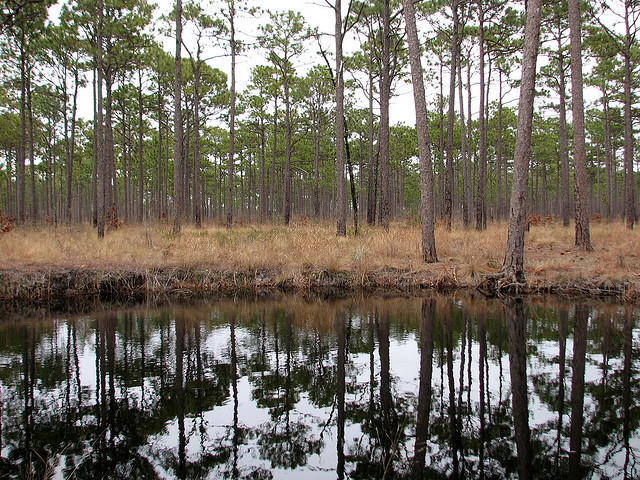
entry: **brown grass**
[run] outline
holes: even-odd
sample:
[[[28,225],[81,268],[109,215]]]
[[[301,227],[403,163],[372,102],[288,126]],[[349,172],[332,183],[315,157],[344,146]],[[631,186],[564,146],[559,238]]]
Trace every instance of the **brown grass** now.
[[[497,271],[502,263],[507,233],[507,223],[492,223],[484,233],[465,229],[457,224],[450,233],[440,226],[436,231],[437,250],[440,262],[434,265],[424,265],[420,258],[420,226],[396,222],[387,233],[378,228],[364,228],[360,236],[336,237],[334,224],[310,224],[306,222],[285,227],[280,225],[242,225],[229,230],[212,224],[198,230],[186,226],[179,236],[172,235],[169,226],[161,224],[148,226],[132,225],[108,233],[105,239],[98,240],[94,229],[86,224],[67,227],[22,227],[0,236],[0,255],[4,268],[53,267],[98,269],[112,267],[127,268],[182,267],[213,268],[248,271],[275,268],[290,276],[311,270],[332,273],[346,271],[363,277],[382,268],[416,271],[452,277],[459,281],[472,283],[482,275]],[[555,225],[532,226],[526,238],[525,269],[529,282],[551,284],[600,280],[604,282],[640,281],[640,235],[637,230],[629,231],[620,223],[591,224],[592,241],[595,251],[591,253],[578,251],[573,246],[574,229]]]

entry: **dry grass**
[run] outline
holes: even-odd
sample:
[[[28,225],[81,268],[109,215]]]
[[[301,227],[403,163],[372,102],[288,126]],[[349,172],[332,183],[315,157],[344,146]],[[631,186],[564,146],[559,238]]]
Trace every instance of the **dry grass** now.
[[[507,223],[490,224],[486,231],[478,232],[457,226],[450,232],[441,227],[436,230],[437,249],[440,262],[434,265],[424,265],[420,258],[420,226],[397,222],[387,233],[377,228],[365,228],[360,237],[336,237],[334,224],[252,225],[238,226],[229,231],[220,226],[210,225],[198,230],[187,226],[179,236],[172,235],[168,225],[126,226],[108,233],[105,239],[98,240],[94,229],[86,225],[76,225],[69,227],[23,227],[0,236],[0,254],[4,268],[45,267],[78,267],[98,269],[112,267],[142,268],[163,267],[211,267],[235,270],[247,270],[279,268],[288,276],[308,270],[333,272],[348,271],[363,276],[383,267],[452,276],[461,281],[473,281],[482,275],[497,271],[502,263],[506,241]],[[525,268],[529,281],[552,284],[599,279],[603,281],[640,280],[640,235],[637,230],[628,231],[622,223],[591,224],[593,253],[580,252],[573,247],[573,229],[555,225],[533,226],[526,239]]]

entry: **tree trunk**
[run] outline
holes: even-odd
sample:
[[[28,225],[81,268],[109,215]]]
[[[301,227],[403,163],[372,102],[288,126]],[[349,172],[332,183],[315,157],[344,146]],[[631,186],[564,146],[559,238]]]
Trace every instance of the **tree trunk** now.
[[[424,87],[423,72],[421,62],[420,46],[418,37],[413,0],[403,0],[403,10],[405,19],[409,52],[416,118],[416,123],[420,161],[420,185],[422,236],[422,258],[424,262],[433,263],[437,261],[434,227],[435,227],[434,183],[430,144],[430,140],[426,101]]]
[[[201,197],[201,183],[200,172],[201,168],[200,161],[200,118],[199,114],[200,106],[200,69],[201,65],[199,57],[194,72],[195,78],[194,99],[194,103],[193,152],[193,204],[194,224],[197,229],[201,228],[202,224]]]
[[[380,192],[380,212],[379,217],[381,226],[388,231],[389,227],[390,207],[390,194],[389,171],[390,167],[389,148],[389,112],[391,80],[390,71],[390,0],[384,0],[383,31],[382,62],[381,90],[380,95],[380,117],[378,143],[379,144],[381,185]]]
[[[182,35],[182,0],[176,0],[176,46],[174,76],[174,171],[173,175],[174,181],[174,189],[173,208],[174,212],[173,227],[173,233],[176,234],[180,233],[183,213],[184,179],[183,138],[182,99],[182,72],[181,57]]]
[[[487,142],[485,108],[485,56],[484,33],[484,5],[482,0],[478,0],[479,20],[479,47],[480,93],[479,118],[479,146],[478,169],[478,185],[476,203],[476,231],[486,230],[487,204]]]
[[[625,27],[626,31],[625,40],[624,63],[624,168],[625,190],[625,210],[626,225],[628,229],[633,229],[636,217],[635,210],[635,191],[633,165],[633,141],[634,143],[632,108],[633,102],[631,77],[632,69],[631,65],[632,43],[634,40],[630,33],[630,0],[625,1]]]
[[[589,224],[588,201],[587,196],[589,191],[587,181],[585,134],[583,89],[581,24],[580,5],[579,0],[568,0],[570,33],[571,39],[570,45],[571,59],[573,131],[574,143],[574,165],[575,187],[575,223],[575,244],[580,250],[593,251],[590,239]]]
[[[462,74],[462,68],[458,68],[458,97],[460,104],[460,124],[461,146],[461,152],[460,156],[462,164],[462,218],[464,227],[468,228],[470,224],[471,206],[473,198],[473,194],[471,184],[471,137],[470,133],[471,125],[471,103],[470,78],[471,62],[468,62],[468,77],[469,93],[468,97],[469,101],[468,116],[469,128],[467,128],[467,124],[465,119]]]
[[[568,138],[566,119],[566,85],[564,59],[560,42],[561,35],[559,35],[559,51],[558,58],[559,80],[559,145],[561,165],[561,188],[560,192],[561,202],[561,214],[563,222],[563,226],[569,226],[570,220],[570,196],[569,173]]]
[[[524,257],[524,238],[526,223],[527,202],[526,200],[529,164],[530,160],[533,112],[535,93],[536,68],[539,42],[542,0],[528,0],[526,11],[526,20],[518,116],[515,151],[514,156],[514,167],[507,246],[501,274],[513,282],[521,282],[525,280],[523,265]]]
[[[26,189],[25,166],[27,137],[27,129],[26,112],[27,108],[26,99],[27,83],[26,48],[25,44],[26,40],[24,31],[21,31],[20,47],[20,86],[21,90],[20,95],[20,136],[16,161],[16,196],[17,218],[18,223],[24,223],[26,216],[26,204],[25,206],[26,197],[25,193]]]
[[[232,0],[229,4],[229,13],[231,40],[230,39],[231,57],[231,81],[230,90],[231,100],[229,122],[229,152],[228,175],[226,216],[226,228],[231,228],[233,224],[233,197],[234,175],[235,134],[236,98],[236,60],[237,48],[235,36],[235,1]]]
[[[372,61],[370,58],[369,67],[369,99],[368,114],[368,154],[367,209],[367,223],[371,226],[375,224],[376,216],[378,169],[378,157],[374,152],[374,120],[373,105],[374,101],[373,92],[373,70]]]
[[[453,157],[453,136],[455,109],[455,97],[456,75],[459,59],[459,40],[458,36],[459,22],[458,10],[459,4],[459,0],[452,1],[453,29],[451,39],[451,55],[448,116],[447,123],[447,146],[445,176],[445,203],[444,220],[446,229],[451,231],[452,223],[453,201],[454,174]]]
[[[347,207],[346,192],[345,169],[344,165],[345,159],[345,131],[344,108],[344,86],[343,63],[343,45],[341,0],[336,0],[334,8],[335,10],[335,31],[336,53],[336,79],[335,86],[336,108],[336,176],[337,202],[337,236],[346,236],[346,223]]]
[[[138,140],[138,207],[137,218],[139,223],[142,223],[144,219],[144,176],[143,153],[143,143],[144,139],[143,124],[143,110],[142,77],[142,70],[139,70],[138,75],[139,84],[138,87],[138,104],[139,112],[138,121],[139,125]]]
[[[103,59],[102,32],[104,9],[104,4],[102,0],[98,0],[98,23],[96,39],[97,47],[96,66],[98,77],[96,94],[97,96],[97,111],[95,116],[96,136],[97,139],[96,146],[97,153],[96,158],[97,169],[96,173],[97,195],[97,230],[98,238],[104,238],[105,232],[105,221],[106,213],[105,194],[107,182],[106,179],[107,170],[105,166],[104,143],[103,92],[104,72]]]

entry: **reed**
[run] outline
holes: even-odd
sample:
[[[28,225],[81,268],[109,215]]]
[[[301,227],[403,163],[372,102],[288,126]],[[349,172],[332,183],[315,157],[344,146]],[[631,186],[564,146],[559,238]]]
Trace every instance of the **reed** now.
[[[141,225],[125,225],[107,234],[106,238],[98,240],[94,229],[88,225],[75,225],[68,227],[21,227],[0,236],[0,254],[5,269],[42,268],[79,268],[99,271],[103,269],[196,268],[247,272],[266,269],[276,269],[286,276],[304,275],[311,271],[332,273],[345,272],[362,279],[379,270],[425,272],[431,275],[453,277],[460,282],[472,283],[486,274],[498,271],[503,258],[507,234],[507,223],[490,223],[485,231],[479,232],[456,225],[449,232],[440,225],[435,229],[439,264],[425,265],[420,258],[420,226],[406,222],[394,222],[388,232],[376,227],[365,227],[359,236],[336,237],[334,224],[304,222],[287,227],[273,224],[239,225],[230,230],[217,225],[207,225],[200,229],[185,227],[180,235],[172,235],[170,226],[163,224]],[[525,268],[528,281],[551,284],[590,281],[616,282],[640,280],[640,235],[637,230],[630,231],[620,222],[591,224],[591,234],[594,252],[582,252],[573,247],[573,229],[554,224],[532,226],[526,237],[525,252]]]

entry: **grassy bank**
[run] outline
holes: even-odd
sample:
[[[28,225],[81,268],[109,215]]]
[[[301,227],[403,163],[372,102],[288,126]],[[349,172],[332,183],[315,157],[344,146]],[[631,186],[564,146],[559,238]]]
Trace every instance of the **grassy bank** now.
[[[266,289],[320,290],[326,288],[341,291],[360,289],[473,288],[485,274],[496,272],[501,265],[506,241],[507,223],[493,223],[484,233],[455,226],[450,233],[440,226],[436,231],[439,264],[425,265],[420,260],[420,226],[412,223],[394,223],[388,233],[376,228],[365,228],[360,236],[336,237],[334,224],[310,224],[305,221],[286,227],[279,225],[241,225],[229,230],[213,224],[198,230],[187,226],[178,237],[173,235],[166,224],[123,226],[99,242],[93,228],[87,225],[64,227],[23,227],[0,236],[1,275],[0,294],[4,299],[38,300],[63,296],[154,292],[228,291]],[[595,252],[587,253],[573,249],[574,229],[555,224],[533,226],[526,239],[525,266],[529,292],[552,292],[566,294],[610,295],[634,303],[640,301],[640,233],[625,229],[623,223],[592,223],[591,234]]]

